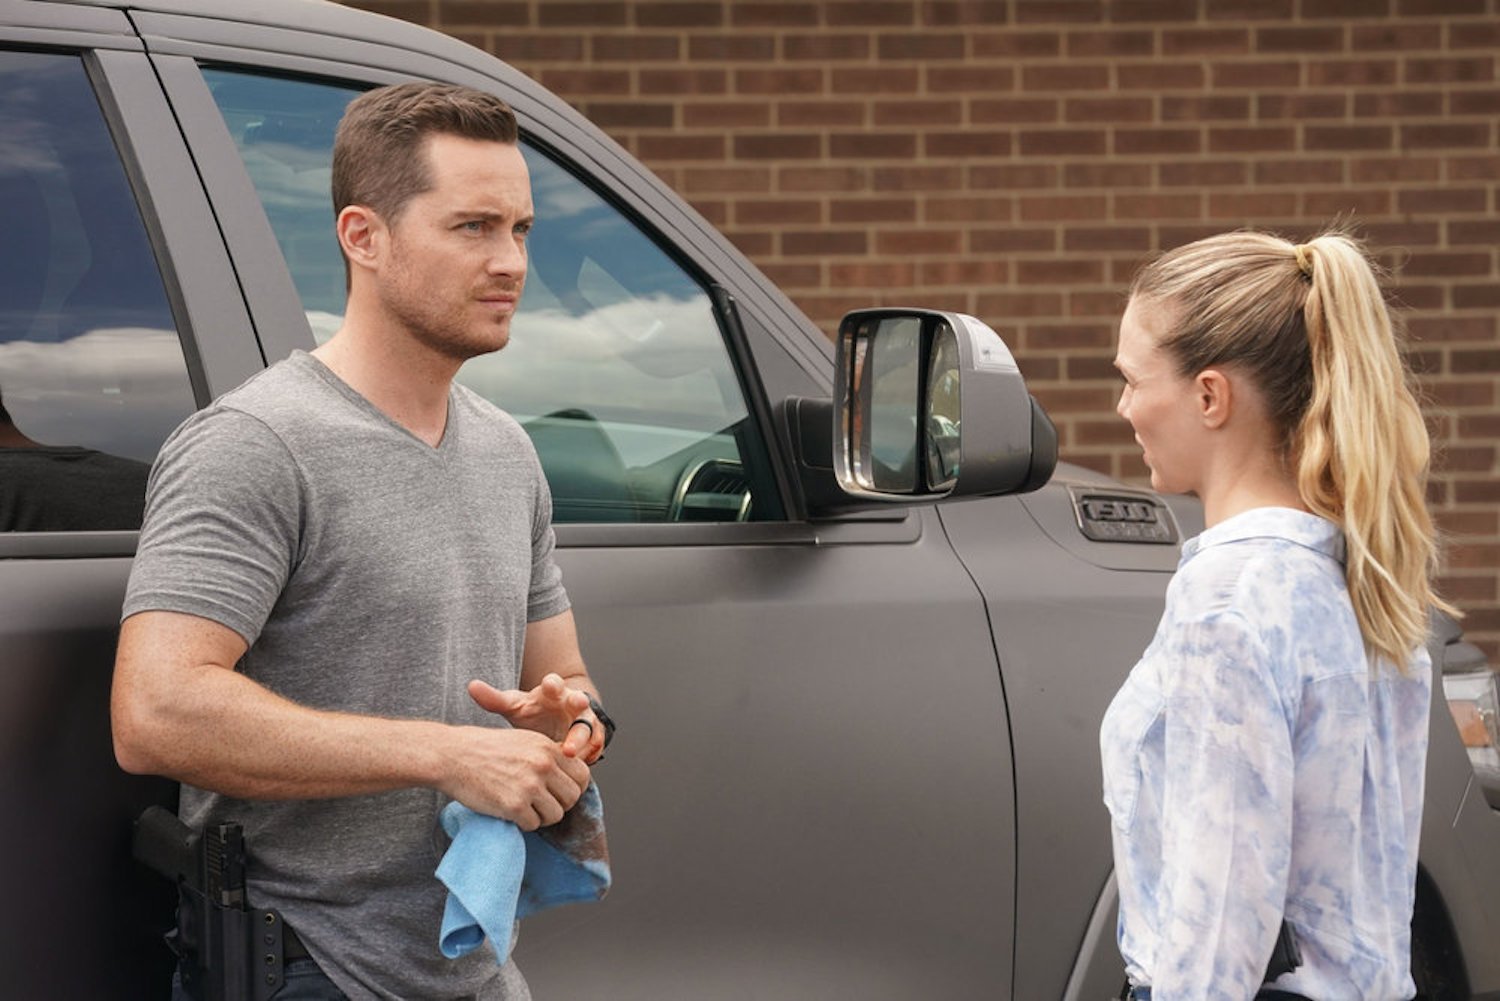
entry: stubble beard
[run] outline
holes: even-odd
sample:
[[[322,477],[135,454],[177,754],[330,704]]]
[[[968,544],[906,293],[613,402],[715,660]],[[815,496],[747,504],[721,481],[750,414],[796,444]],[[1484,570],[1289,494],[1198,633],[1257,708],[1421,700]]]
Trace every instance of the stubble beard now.
[[[410,272],[402,267],[394,283],[382,288],[382,299],[386,308],[417,343],[443,357],[461,364],[472,358],[502,350],[508,344],[513,314],[491,321],[479,329],[467,312],[476,302],[469,297],[458,303],[438,302],[413,279]]]

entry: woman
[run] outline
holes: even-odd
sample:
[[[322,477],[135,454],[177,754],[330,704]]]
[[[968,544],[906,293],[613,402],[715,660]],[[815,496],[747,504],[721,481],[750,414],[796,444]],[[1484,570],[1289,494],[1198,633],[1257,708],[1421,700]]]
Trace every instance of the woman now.
[[[1424,645],[1429,605],[1447,607],[1433,593],[1434,530],[1423,500],[1430,445],[1372,266],[1356,242],[1336,232],[1299,245],[1259,233],[1239,232],[1205,239],[1165,254],[1142,270],[1131,287],[1115,361],[1126,381],[1117,410],[1132,426],[1157,490],[1195,493],[1204,504],[1207,529],[1185,545],[1157,634],[1106,713],[1100,739],[1120,895],[1119,941],[1135,999],[1287,998],[1410,999],[1410,936],[1431,690],[1430,661]],[[1300,965],[1266,983],[1268,964],[1284,920],[1300,948]]]

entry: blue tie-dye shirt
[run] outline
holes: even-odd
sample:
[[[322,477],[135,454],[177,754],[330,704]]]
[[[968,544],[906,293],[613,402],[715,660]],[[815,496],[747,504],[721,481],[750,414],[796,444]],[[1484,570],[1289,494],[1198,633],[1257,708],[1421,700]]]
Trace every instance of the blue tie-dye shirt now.
[[[1431,696],[1430,660],[1424,648],[1415,652],[1405,677],[1388,663],[1370,664],[1348,596],[1343,571],[1344,539],[1336,525],[1313,515],[1285,508],[1260,508],[1227,519],[1186,543],[1156,636],[1112,703],[1101,728],[1105,801],[1110,810],[1120,899],[1119,942],[1132,983],[1152,986],[1154,1000],[1251,998],[1260,984],[1284,913],[1298,935],[1304,965],[1275,985],[1323,1001],[1411,998],[1410,932]]]

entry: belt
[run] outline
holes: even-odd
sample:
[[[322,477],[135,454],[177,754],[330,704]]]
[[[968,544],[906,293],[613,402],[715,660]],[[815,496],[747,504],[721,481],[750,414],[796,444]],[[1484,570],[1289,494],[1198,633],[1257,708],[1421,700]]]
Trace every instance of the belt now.
[[[1267,987],[1262,987],[1254,997],[1256,1001],[1311,1001],[1303,995]],[[1150,986],[1130,987],[1125,996],[1125,1001],[1151,1001],[1152,995]]]

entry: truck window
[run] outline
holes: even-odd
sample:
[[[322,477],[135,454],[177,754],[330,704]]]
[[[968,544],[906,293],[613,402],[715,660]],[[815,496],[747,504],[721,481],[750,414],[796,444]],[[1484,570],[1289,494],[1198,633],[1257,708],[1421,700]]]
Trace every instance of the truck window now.
[[[750,418],[735,368],[705,287],[628,217],[554,158],[523,138],[538,221],[528,241],[531,268],[510,343],[502,352],[468,361],[458,379],[515,416],[532,435],[548,477],[558,522],[666,522],[766,520],[781,516],[772,490],[754,487],[744,468],[767,468],[746,453],[763,448]],[[332,144],[337,121],[360,87],[206,66],[204,75],[260,196],[295,283],[315,339],[321,342],[338,330],[344,307],[344,270],[334,233],[329,188]]]
[[[139,529],[148,467],[168,433],[195,408],[187,368],[159,271],[125,172],[80,59],[72,55],[0,50],[0,260],[0,532]]]

